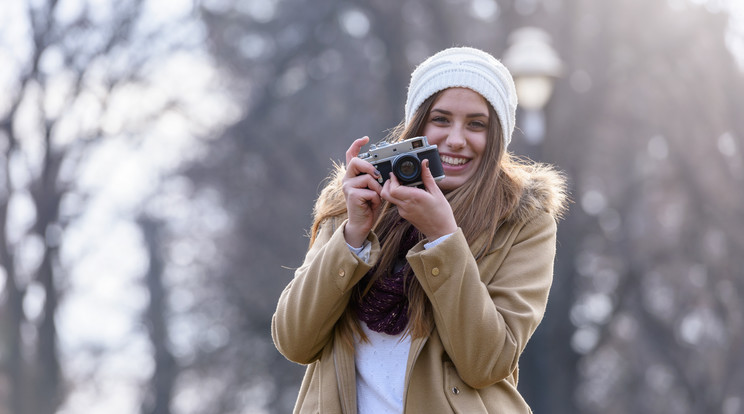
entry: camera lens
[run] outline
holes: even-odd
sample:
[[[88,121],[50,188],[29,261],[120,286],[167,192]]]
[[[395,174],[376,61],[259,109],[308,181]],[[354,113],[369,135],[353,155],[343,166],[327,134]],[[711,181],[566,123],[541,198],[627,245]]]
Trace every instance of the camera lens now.
[[[416,171],[417,170],[415,165],[412,161],[408,160],[407,160],[402,163],[401,162],[400,169],[401,175],[405,177],[410,177],[414,175]]]
[[[408,182],[417,180],[420,175],[420,163],[417,157],[409,154],[405,154],[396,159],[394,164],[393,171],[397,178],[403,182]]]

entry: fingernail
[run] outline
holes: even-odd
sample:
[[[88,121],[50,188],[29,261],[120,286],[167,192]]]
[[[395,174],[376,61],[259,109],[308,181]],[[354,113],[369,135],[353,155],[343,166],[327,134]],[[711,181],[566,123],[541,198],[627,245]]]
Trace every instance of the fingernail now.
[[[379,170],[375,170],[375,175],[376,177],[380,177],[381,176],[381,172]]]

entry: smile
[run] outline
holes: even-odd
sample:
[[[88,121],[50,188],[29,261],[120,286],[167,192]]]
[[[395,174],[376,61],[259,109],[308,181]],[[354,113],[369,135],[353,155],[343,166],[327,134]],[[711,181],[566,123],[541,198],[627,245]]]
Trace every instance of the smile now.
[[[465,164],[471,160],[467,158],[455,157],[440,154],[440,158],[443,163],[446,164],[455,166],[459,166]]]

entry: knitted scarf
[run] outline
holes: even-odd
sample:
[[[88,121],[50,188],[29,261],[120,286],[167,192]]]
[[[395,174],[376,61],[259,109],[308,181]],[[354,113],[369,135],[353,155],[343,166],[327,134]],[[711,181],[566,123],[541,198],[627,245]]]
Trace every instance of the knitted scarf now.
[[[391,335],[397,335],[404,331],[408,323],[408,294],[412,283],[417,283],[410,266],[405,259],[407,252],[416,245],[420,239],[420,233],[411,225],[411,230],[407,231],[403,237],[396,262],[404,264],[395,270],[382,275],[373,283],[368,292],[357,301],[356,305],[357,317],[366,323],[371,330]],[[368,285],[371,278],[377,270],[377,264],[367,273],[357,285],[358,295]]]

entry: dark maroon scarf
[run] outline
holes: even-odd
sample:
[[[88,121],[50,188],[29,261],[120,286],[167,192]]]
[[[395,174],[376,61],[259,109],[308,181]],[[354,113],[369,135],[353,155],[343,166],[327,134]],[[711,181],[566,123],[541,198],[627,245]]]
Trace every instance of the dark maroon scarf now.
[[[404,235],[396,262],[403,263],[398,269],[381,275],[373,284],[367,294],[357,301],[356,305],[357,317],[366,323],[368,327],[374,331],[392,335],[397,335],[404,331],[408,323],[408,294],[412,283],[417,283],[410,266],[405,257],[408,251],[420,241],[420,234],[412,225],[410,230]],[[357,285],[357,292],[358,296],[365,289],[378,266],[374,266],[362,279]]]

